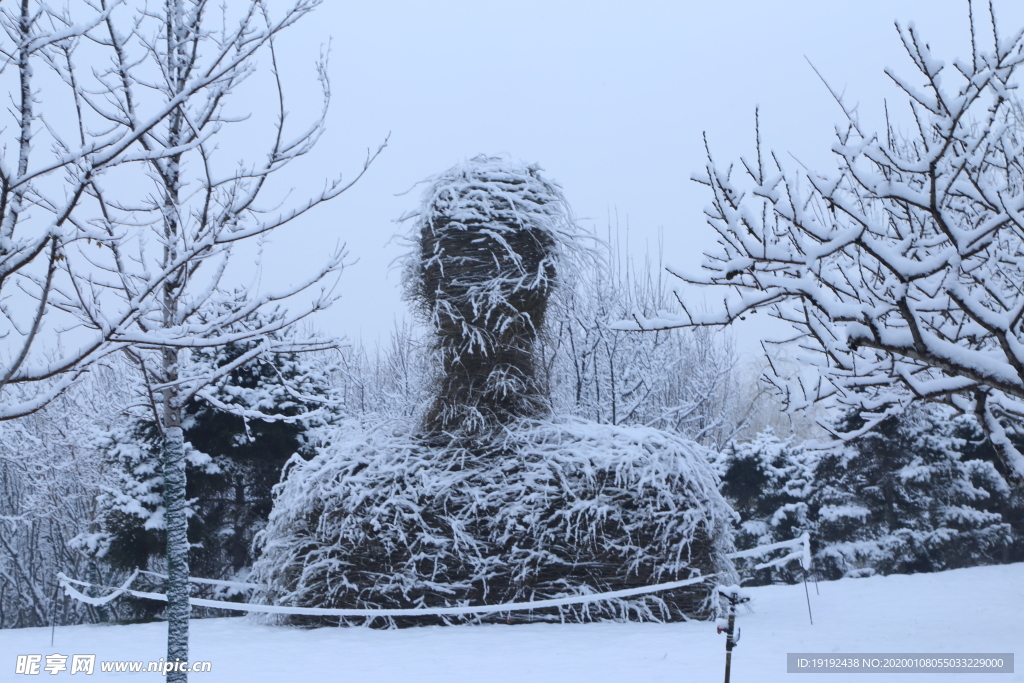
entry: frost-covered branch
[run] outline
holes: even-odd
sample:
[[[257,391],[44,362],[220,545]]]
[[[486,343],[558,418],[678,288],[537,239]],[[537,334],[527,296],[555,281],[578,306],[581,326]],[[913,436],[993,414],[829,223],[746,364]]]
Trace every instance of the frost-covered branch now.
[[[1013,94],[1015,73],[1024,58],[1023,34],[1001,37],[992,18],[995,43],[986,50],[978,43],[973,63],[941,63],[912,27],[898,30],[917,72],[912,80],[888,72],[904,93],[916,130],[896,135],[893,123],[880,135],[864,131],[853,109],[843,106],[848,122],[836,132],[836,168],[831,174],[786,168],[775,153],[765,153],[758,132],[757,163],[742,162],[742,173],[709,158],[705,172],[696,178],[712,195],[707,221],[718,233],[718,248],[706,253],[700,274],[677,273],[687,284],[723,290],[722,306],[704,313],[687,306],[686,292],[677,292],[683,310],[648,316],[638,314],[618,326],[626,330],[725,325],[759,310],[787,322],[797,331],[788,345],[801,369],[771,378],[793,410],[826,399],[861,410],[871,423],[918,401],[939,401],[977,415],[999,449],[1005,467],[1016,479],[1024,479],[1024,462],[1007,433],[1020,433],[1024,384],[1024,115]]]

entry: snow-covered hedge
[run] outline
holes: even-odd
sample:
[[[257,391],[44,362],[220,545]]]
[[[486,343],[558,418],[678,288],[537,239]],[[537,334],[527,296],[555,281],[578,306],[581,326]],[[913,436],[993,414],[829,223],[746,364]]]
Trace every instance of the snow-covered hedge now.
[[[489,440],[471,446],[427,447],[407,424],[384,424],[371,429],[352,424],[311,462],[294,457],[275,493],[275,503],[268,527],[257,539],[263,551],[254,576],[268,588],[262,598],[278,605],[333,607],[422,607],[504,603],[618,589],[730,570],[723,555],[731,549],[732,512],[718,492],[718,482],[703,448],[689,441],[657,429],[605,425],[568,417],[554,420],[520,420]],[[669,593],[530,613],[496,614],[487,621],[628,619],[665,620],[712,616],[718,608],[711,581]]]

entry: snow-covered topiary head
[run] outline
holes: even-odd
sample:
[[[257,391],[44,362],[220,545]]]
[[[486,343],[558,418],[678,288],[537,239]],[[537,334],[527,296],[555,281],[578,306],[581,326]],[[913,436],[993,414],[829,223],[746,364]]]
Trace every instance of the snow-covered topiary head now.
[[[542,177],[538,166],[513,163],[504,158],[480,156],[455,166],[431,180],[418,213],[413,238],[416,247],[407,269],[407,291],[435,330],[442,369],[436,399],[424,422],[427,433],[476,433],[520,417],[534,417],[545,412],[547,402],[534,374],[533,347],[558,278],[558,264],[573,239],[573,222],[560,188]]]

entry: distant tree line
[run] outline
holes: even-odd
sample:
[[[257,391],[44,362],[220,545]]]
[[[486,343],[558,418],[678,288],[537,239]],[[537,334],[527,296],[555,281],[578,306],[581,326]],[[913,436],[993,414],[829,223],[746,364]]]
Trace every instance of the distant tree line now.
[[[766,430],[747,442],[729,444],[717,461],[723,492],[741,517],[737,530],[737,546],[747,547],[795,538],[806,531],[811,535],[815,573],[824,578],[922,572],[1024,560],[1024,493],[1010,484],[1003,464],[972,416],[957,416],[942,407],[920,406],[878,422],[872,429],[846,441],[799,440]],[[792,566],[748,573],[749,578],[758,583],[799,580],[803,574]],[[847,414],[832,426],[841,433],[859,430],[864,421],[858,414]]]

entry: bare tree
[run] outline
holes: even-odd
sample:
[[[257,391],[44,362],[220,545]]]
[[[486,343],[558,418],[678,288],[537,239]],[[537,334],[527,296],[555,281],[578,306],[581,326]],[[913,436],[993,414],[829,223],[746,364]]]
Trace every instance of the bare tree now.
[[[95,15],[84,25],[23,0],[19,12],[5,10],[5,25],[16,43],[7,61],[18,64],[23,84],[21,106],[21,161],[17,172],[3,172],[3,240],[0,244],[0,283],[13,282],[35,306],[25,323],[12,310],[4,309],[10,331],[21,340],[21,348],[4,368],[3,382],[17,386],[57,377],[39,393],[4,407],[3,417],[16,417],[43,406],[97,360],[118,350],[128,354],[141,372],[152,411],[163,437],[163,467],[168,571],[168,661],[188,660],[188,555],[182,415],[186,402],[197,397],[243,416],[290,419],[219,402],[212,387],[249,361],[268,354],[313,351],[332,346],[332,342],[274,334],[335,300],[333,278],[341,273],[345,254],[341,246],[293,285],[272,292],[228,286],[225,276],[235,250],[248,241],[261,246],[264,238],[315,207],[338,196],[359,179],[382,148],[368,154],[362,169],[351,182],[336,178],[305,199],[261,205],[271,177],[310,151],[323,132],[330,92],[324,55],[317,65],[323,108],[311,123],[294,131],[287,124],[284,92],[274,47],[275,37],[314,10],[320,0],[298,0],[275,15],[263,0],[252,0],[231,8],[202,0],[166,0],[156,8],[106,0],[83,2]],[[269,139],[257,160],[224,159],[233,124],[244,124],[235,143],[248,154],[257,142],[244,111],[230,111],[228,105],[255,73],[258,54],[271,66],[260,99],[270,104]],[[34,108],[32,49],[68,90],[78,142],[69,142]],[[47,314],[77,326],[86,340],[56,361],[31,367],[27,364]],[[190,363],[190,350],[244,343],[245,352],[219,367]],[[53,139],[58,159],[33,170],[28,160],[35,128],[43,126]],[[15,241],[7,236],[26,219],[25,206],[38,207],[52,215],[51,222]],[[47,173],[67,176],[52,194],[69,198],[60,204],[29,182]],[[286,313],[262,316],[257,313],[307,291],[310,299]],[[40,21],[57,27],[38,39]],[[174,671],[168,680],[186,681],[186,672]]]
[[[615,331],[609,326],[635,310],[647,312],[670,306],[670,295],[662,269],[648,258],[636,263],[620,245],[617,230],[610,227],[607,241],[563,288],[551,313],[539,350],[543,371],[556,412],[572,414],[612,425],[640,424],[679,433],[712,449],[721,449],[745,427],[752,405],[745,405],[739,396],[737,361],[729,335],[707,330],[680,330],[646,333]]]
[[[77,16],[33,0],[0,5],[0,80],[11,92],[13,125],[0,127],[0,298],[0,338],[5,346],[0,356],[0,421],[35,412],[70,386],[97,361],[121,347],[111,339],[126,328],[153,291],[145,292],[121,309],[92,310],[92,302],[73,296],[75,289],[65,258],[69,246],[83,239],[109,248],[121,235],[105,233],[77,218],[99,178],[114,168],[139,162],[139,140],[177,105],[168,101],[150,109],[133,127],[88,126],[64,126],[60,111],[80,111],[91,82],[83,82],[74,66],[80,47],[90,34],[108,25],[121,2],[82,3]],[[57,291],[64,292],[60,306],[76,315],[97,322],[63,346],[42,343],[61,327],[44,325],[48,313],[52,316]],[[210,80],[189,83],[189,91],[198,91],[217,79],[213,73]]]
[[[695,179],[708,187],[713,195],[707,221],[718,233],[718,248],[707,253],[701,275],[678,275],[689,284],[726,289],[723,308],[704,314],[686,306],[682,293],[683,313],[635,318],[621,327],[648,329],[726,324],[761,310],[790,324],[796,333],[786,344],[801,371],[770,373],[792,409],[827,399],[864,411],[867,428],[916,401],[938,401],[977,415],[1013,478],[1024,479],[1024,460],[1010,438],[1023,433],[1024,407],[1024,131],[1020,107],[1011,95],[1015,71],[1024,59],[1023,33],[1001,36],[990,4],[984,21],[971,12],[972,56],[945,66],[913,28],[896,27],[916,71],[915,81],[887,72],[907,98],[912,131],[898,135],[890,122],[882,135],[864,129],[854,109],[836,95],[847,120],[837,131],[837,169],[829,174],[785,167],[777,154],[762,152],[759,134],[757,158],[734,169],[709,158],[705,174]]]
[[[336,197],[351,185],[336,179],[315,195],[292,208],[263,210],[256,203],[270,176],[310,150],[322,132],[329,93],[325,63],[319,64],[325,110],[294,138],[287,137],[283,90],[277,70],[273,41],[276,35],[312,10],[319,3],[307,0],[294,5],[279,19],[272,19],[261,1],[249,4],[232,29],[210,31],[205,15],[211,5],[204,0],[173,0],[159,13],[147,15],[133,34],[140,57],[124,56],[118,68],[125,73],[142,59],[158,71],[159,79],[145,83],[123,78],[118,93],[120,125],[131,126],[136,117],[131,104],[144,99],[143,87],[156,91],[163,100],[180,103],[153,133],[143,137],[144,148],[157,152],[151,164],[149,201],[140,206],[98,192],[105,209],[104,220],[111,231],[131,225],[151,234],[160,250],[129,261],[126,254],[114,252],[115,279],[107,285],[124,300],[132,298],[137,288],[147,286],[150,273],[173,273],[161,283],[160,303],[136,318],[133,331],[125,334],[152,391],[154,411],[163,434],[163,467],[168,576],[168,660],[187,660],[188,600],[188,552],[185,486],[185,452],[182,429],[183,406],[197,395],[220,408],[231,409],[214,398],[212,385],[260,355],[319,350],[332,344],[315,340],[305,342],[273,335],[306,315],[329,305],[335,296],[325,281],[342,269],[344,253],[340,250],[293,286],[272,293],[225,291],[220,284],[235,245],[281,228],[312,207]],[[218,167],[215,141],[220,141],[222,126],[233,118],[224,110],[227,98],[255,69],[251,58],[262,48],[273,66],[277,115],[264,159],[227,169]],[[247,341],[258,341],[242,354],[212,371],[207,365],[192,373],[187,350]],[[252,315],[261,308],[289,298],[312,287],[321,289],[314,300],[288,315],[259,317]],[[192,80],[220,67],[228,59],[236,65],[202,93],[190,95],[186,88]],[[117,52],[127,53],[128,42],[121,42]],[[141,28],[151,21],[152,34]],[[375,155],[368,155],[364,171]]]
[[[116,578],[105,572],[92,551],[100,531],[101,513],[98,498],[110,479],[109,466],[94,454],[93,442],[97,432],[110,429],[118,422],[134,384],[129,366],[116,356],[97,367],[74,386],[32,415],[0,424],[0,628],[48,626],[57,616],[62,624],[105,621],[117,605],[99,607],[70,601],[54,604],[56,573],[60,571],[85,577],[87,581],[114,586]]]

